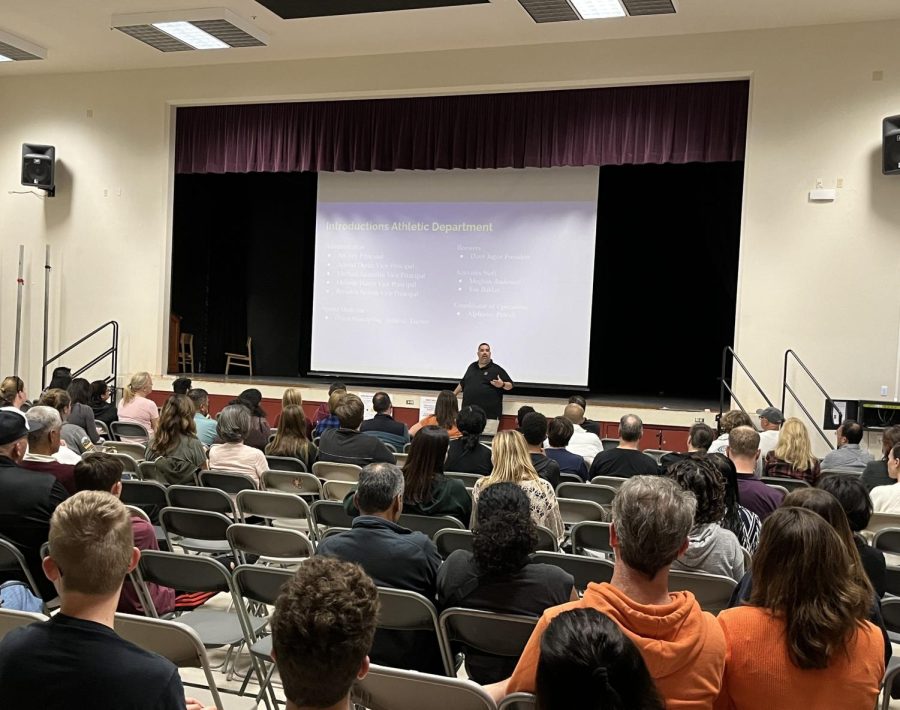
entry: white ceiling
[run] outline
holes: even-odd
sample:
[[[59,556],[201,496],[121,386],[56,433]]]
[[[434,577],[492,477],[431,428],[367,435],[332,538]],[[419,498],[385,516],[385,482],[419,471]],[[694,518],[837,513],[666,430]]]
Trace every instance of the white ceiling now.
[[[0,0],[0,28],[49,49],[46,61],[0,62],[0,77],[21,74],[43,74],[120,69],[153,68],[405,52],[684,34],[892,19],[900,19],[900,1],[889,0],[679,0],[677,15],[539,24],[535,24],[516,0],[491,0],[491,4],[309,19],[283,20],[252,0]],[[162,53],[109,27],[112,14],[165,11],[221,6],[254,23],[271,36],[269,47],[207,51]]]

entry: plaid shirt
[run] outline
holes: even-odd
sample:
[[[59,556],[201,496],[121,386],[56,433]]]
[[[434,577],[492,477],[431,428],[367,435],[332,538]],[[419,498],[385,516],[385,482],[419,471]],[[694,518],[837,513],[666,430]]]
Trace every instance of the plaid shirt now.
[[[768,477],[794,478],[804,480],[814,486],[820,477],[820,460],[813,458],[814,464],[810,469],[802,471],[794,469],[792,465],[785,461],[775,458],[774,451],[770,451],[766,456],[764,464],[764,475]]]
[[[337,417],[333,415],[329,415],[319,421],[315,428],[314,436],[318,437],[321,436],[324,431],[330,428],[340,428],[340,423]]]

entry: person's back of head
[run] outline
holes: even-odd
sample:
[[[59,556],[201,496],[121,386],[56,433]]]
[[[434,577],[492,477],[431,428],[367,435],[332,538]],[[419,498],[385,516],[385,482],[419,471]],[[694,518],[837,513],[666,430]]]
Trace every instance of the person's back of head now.
[[[690,427],[688,439],[689,445],[694,451],[706,452],[709,448],[715,438],[715,434],[712,428],[708,425],[704,423],[695,423]]]
[[[492,483],[505,482],[520,483],[527,480],[536,481],[539,477],[530,457],[525,440],[521,433],[516,430],[502,430],[494,437],[491,456],[493,469],[488,480]]]
[[[429,425],[420,429],[412,440],[407,459],[403,467],[403,473],[405,481],[405,499],[414,503],[423,503],[432,500],[432,484],[436,476],[442,475],[449,444],[449,435],[447,430],[435,425]]]
[[[465,451],[470,452],[480,445],[479,439],[485,428],[487,420],[484,410],[479,405],[469,405],[462,408],[457,416],[456,426],[462,435],[462,444]]]
[[[621,441],[632,444],[637,444],[640,440],[643,434],[643,425],[641,420],[637,415],[631,414],[627,414],[621,417],[619,425],[619,436]]]
[[[109,390],[109,386],[105,380],[97,380],[90,383],[90,402],[96,404],[101,403]]]
[[[548,424],[547,419],[544,415],[538,412],[531,412],[525,416],[520,424],[519,428],[527,443],[531,446],[541,446],[547,435]]]
[[[573,403],[566,404],[564,411],[563,416],[574,425],[580,425],[584,420],[584,408],[577,404]]]
[[[523,420],[527,415],[536,411],[533,406],[527,405],[523,405],[518,409],[516,417],[517,419],[517,426],[521,431]]]
[[[549,421],[547,438],[550,446],[556,448],[562,448],[567,446],[574,432],[574,427],[571,421],[562,416],[558,416]]]
[[[307,420],[302,408],[297,405],[287,405],[282,411],[274,439],[266,448],[266,453],[270,455],[295,457],[300,452],[305,453],[309,445],[307,434]]]
[[[736,462],[740,460],[744,462],[755,460],[759,452],[760,436],[751,426],[738,426],[730,431],[729,436],[727,449],[729,458]]]
[[[121,490],[121,479],[124,468],[123,462],[109,454],[98,452],[84,458],[74,466],[74,481],[77,492],[88,490],[110,492],[118,496]]]
[[[854,532],[859,532],[867,528],[873,512],[873,505],[867,489],[857,475],[837,474],[831,474],[820,479],[816,486],[836,497],[845,512],[850,529]]]
[[[442,390],[438,395],[435,405],[434,415],[438,425],[445,429],[450,429],[455,426],[457,417],[459,412],[457,395],[452,391],[448,390]]]
[[[634,476],[623,483],[613,501],[612,508],[612,522],[617,540],[617,563],[623,563],[652,581],[661,570],[669,567],[687,544],[687,537],[693,525],[696,503],[695,495],[682,489],[673,480],[657,476]]]
[[[56,508],[51,518],[49,534],[49,557],[44,560],[44,570],[50,580],[56,585],[64,604],[69,594],[117,599],[126,575],[136,564],[140,555],[134,547],[131,518],[126,507],[112,493],[92,490],[77,493],[64,501]]]
[[[195,410],[193,403],[187,395],[179,394],[173,394],[166,402],[162,408],[152,444],[153,450],[161,456],[176,448],[182,436],[192,437],[196,435],[196,425],[194,419]]]
[[[258,389],[251,388],[243,391],[238,395],[238,400],[246,405],[249,409],[253,417],[266,418],[266,412],[261,408],[262,394]]]
[[[47,389],[67,389],[72,380],[71,372],[71,368],[65,367],[58,367],[53,370],[50,382]]]
[[[3,406],[0,410],[0,455],[8,458],[16,463],[20,463],[27,451],[28,439],[28,422],[25,413],[15,408]]]
[[[329,397],[336,392],[346,392],[347,388],[345,384],[341,381],[335,381],[329,386],[328,393]]]
[[[57,388],[52,388],[45,391],[41,396],[37,405],[52,407],[58,411],[64,423],[67,417],[67,411],[71,404],[71,398],[65,389]]]
[[[847,439],[847,443],[857,445],[861,442],[863,435],[863,429],[857,421],[850,419],[846,419],[841,423],[840,428],[841,436]]]
[[[343,389],[336,389],[335,391],[329,394],[327,405],[329,413],[333,416],[336,416],[335,411],[342,398],[347,394],[347,391]]]
[[[52,407],[41,405],[30,408],[26,414],[29,429],[28,438],[29,449],[32,453],[47,454],[57,453],[60,445],[59,434],[63,422],[58,411]]]
[[[664,705],[639,650],[614,621],[591,607],[566,611],[554,617],[541,636],[540,653],[536,674],[537,710],[570,710],[574,708],[594,708],[598,710],[664,710]]]
[[[187,395],[192,387],[192,382],[190,378],[184,377],[179,377],[174,380],[172,384],[173,392],[176,394]]]
[[[729,434],[734,428],[744,426],[753,428],[753,422],[749,415],[741,410],[730,410],[721,415],[719,422],[719,430],[720,434]]]
[[[250,429],[250,412],[245,406],[233,404],[225,407],[220,413],[217,419],[216,428],[217,435],[223,442],[230,443],[240,443],[248,436]]]
[[[523,568],[529,561],[529,555],[536,550],[538,541],[536,528],[530,514],[530,501],[522,488],[514,483],[497,483],[485,488],[479,499],[477,510],[477,524],[474,531],[473,556],[480,573],[484,575],[494,575],[509,574]]]
[[[271,622],[273,653],[287,701],[297,708],[330,708],[346,700],[354,681],[365,676],[368,669],[368,654],[373,642],[379,606],[377,587],[359,566],[328,557],[314,556],[301,565],[293,579],[285,584],[275,606]]]
[[[285,388],[282,398],[282,408],[289,406],[302,406],[303,403],[302,392],[300,388],[292,387]]]
[[[128,384],[124,389],[124,395],[123,399],[124,403],[130,403],[139,393],[149,391],[152,386],[152,378],[149,372],[143,371],[133,374]]]
[[[774,456],[778,459],[785,461],[798,471],[805,471],[810,470],[815,466],[816,460],[812,452],[812,446],[806,426],[800,419],[791,416],[784,423],[780,431],[777,443],[774,449]]]
[[[587,404],[586,400],[583,396],[579,395],[573,395],[569,397],[567,404],[568,403],[573,403],[579,405],[582,409],[586,411]]]
[[[25,398],[20,394],[25,392],[25,385],[23,380],[17,376],[7,376],[0,384],[0,406],[19,406],[16,401]]]
[[[396,520],[402,510],[402,503],[405,485],[403,473],[399,467],[394,464],[379,462],[366,465],[360,472],[355,494],[355,503],[361,514],[366,515],[376,515]]]
[[[786,643],[790,661],[800,669],[826,668],[835,655],[848,652],[847,646],[862,621],[868,617],[873,597],[872,589],[859,583],[859,575],[854,573],[854,561],[846,545],[831,525],[813,510],[790,506],[777,508],[765,521],[752,564],[753,583],[750,604],[767,610],[785,622],[785,632],[781,639]]]
[[[391,399],[387,393],[382,391],[374,393],[372,400],[372,407],[375,412],[379,414],[385,414],[391,409],[392,405]]]
[[[884,430],[882,437],[882,447],[883,459],[887,461],[888,454],[896,445],[900,444],[900,425],[894,425]]]
[[[726,514],[725,481],[714,464],[705,457],[697,455],[680,460],[669,467],[667,473],[681,488],[692,493],[696,500],[696,509],[694,519],[694,526],[720,522]]]
[[[89,381],[84,378],[74,378],[70,383],[67,390],[73,404],[82,404],[86,405],[89,403],[91,390]]]
[[[208,408],[209,400],[208,392],[204,389],[200,388],[191,388],[187,394],[194,407],[195,413],[200,412],[205,408]]]
[[[337,418],[340,424],[341,428],[356,430],[360,427],[364,416],[364,406],[362,400],[355,394],[346,393],[340,397],[332,412]]]

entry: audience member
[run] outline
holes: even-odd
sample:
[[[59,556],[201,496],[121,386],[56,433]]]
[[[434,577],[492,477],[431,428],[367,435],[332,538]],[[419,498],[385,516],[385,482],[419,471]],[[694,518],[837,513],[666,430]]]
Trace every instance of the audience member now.
[[[316,422],[314,429],[314,437],[321,437],[324,432],[330,429],[336,429],[340,428],[340,422],[335,412],[338,405],[343,398],[347,395],[347,391],[342,389],[336,389],[329,395],[329,399],[327,405],[328,413]]]
[[[872,455],[860,446],[864,433],[861,425],[853,419],[845,419],[838,428],[835,433],[838,448],[826,454],[822,461],[821,468],[825,470],[840,468],[857,470],[862,472],[873,459]]]
[[[71,402],[71,410],[67,418],[67,422],[82,428],[92,444],[100,444],[101,438],[97,431],[95,417],[92,409],[89,405],[91,389],[89,381],[83,378],[74,378],[67,389]]]
[[[878,460],[874,460],[867,463],[860,479],[869,491],[878,486],[889,485],[893,482],[888,475],[887,468],[887,462],[889,453],[894,446],[900,444],[900,424],[886,428],[882,435],[882,458]]]
[[[190,390],[192,389],[192,382],[190,378],[184,377],[177,377],[172,383],[173,393],[175,394],[188,395]]]
[[[363,466],[375,462],[396,463],[395,455],[377,438],[361,434],[358,430],[363,420],[364,406],[360,398],[354,394],[343,394],[334,405],[333,411],[339,422],[340,427],[327,429],[319,441],[318,460],[341,463],[347,463]]]
[[[55,367],[52,373],[50,382],[45,391],[51,389],[61,389],[66,390],[71,382],[72,378],[71,373],[71,368],[63,366]]]
[[[542,710],[569,710],[573,708],[589,706],[606,710],[664,710],[665,706],[659,694],[638,648],[612,619],[592,608],[578,608],[558,614],[548,625],[541,638],[539,659],[536,674],[536,706]]]
[[[600,437],[600,422],[590,420],[585,417],[581,423],[581,426],[588,432]],[[587,411],[587,403],[585,398],[580,395],[571,395],[568,400],[568,404],[574,403],[581,407],[585,415]]]
[[[517,421],[517,429],[521,431],[522,425],[524,419],[527,415],[536,411],[535,408],[529,405],[522,405],[517,411],[516,419]]]
[[[704,423],[699,422],[692,425],[688,433],[686,453],[670,452],[661,456],[659,468],[661,473],[665,473],[670,466],[689,457],[693,454],[705,454],[715,437],[715,435],[711,427]]]
[[[759,434],[750,426],[741,426],[733,428],[729,435],[729,444],[726,450],[728,456],[734,464],[737,473],[739,498],[742,505],[759,516],[762,521],[780,505],[785,494],[755,478],[755,470],[759,455]]]
[[[362,468],[355,496],[355,505],[361,514],[353,520],[351,530],[328,537],[318,545],[317,554],[360,564],[378,586],[415,591],[430,600],[435,599],[436,579],[441,560],[434,545],[426,535],[406,529],[397,524],[403,508],[404,477],[400,469],[392,463],[373,463]],[[443,674],[440,652],[432,633],[378,630],[371,654],[372,660],[378,664]]]
[[[191,401],[194,407],[194,423],[198,440],[204,445],[208,447],[215,442],[217,421],[209,416],[209,396],[206,390],[199,388],[194,388],[189,391],[187,395]]]
[[[190,485],[194,483],[194,475],[198,470],[208,468],[205,450],[197,437],[194,417],[195,413],[193,403],[187,395],[175,394],[170,397],[163,407],[156,429],[154,437],[146,447],[145,458],[155,463],[157,475],[163,478],[166,484]]]
[[[777,444],[766,456],[764,463],[764,472],[765,476],[795,478],[806,481],[811,485],[815,485],[820,476],[820,461],[812,454],[812,446],[806,426],[798,418],[792,417],[787,419],[780,433]]]
[[[316,460],[318,449],[307,437],[307,420],[301,407],[294,405],[288,405],[282,411],[274,438],[265,448],[265,455],[288,457],[299,459],[306,465],[307,470],[311,470],[313,464]]]
[[[282,410],[289,406],[294,406],[303,407],[303,400],[301,388],[296,387],[289,387],[284,390],[282,398]],[[311,440],[313,436],[314,426],[312,422],[304,415],[307,425],[306,434],[306,438]],[[276,426],[277,426],[279,419],[276,419]]]
[[[537,533],[530,515],[529,500],[521,487],[513,483],[497,483],[485,489],[480,498],[472,551],[456,550],[449,555],[438,572],[437,585],[438,604],[440,608],[458,607],[538,617],[548,608],[578,598],[571,575],[554,565],[532,563],[529,556],[537,549]],[[514,669],[518,659],[491,655],[474,648],[466,648],[465,652],[467,677],[481,684],[496,682],[508,677]]]
[[[456,424],[459,410],[457,397],[451,390],[441,390],[436,400],[434,414],[425,417],[410,428],[410,435],[414,437],[423,427],[436,425],[448,431],[450,439],[457,439],[461,434]]]
[[[118,417],[120,421],[140,424],[152,435],[156,428],[159,416],[159,411],[156,404],[147,397],[153,390],[153,380],[148,372],[138,372],[133,375],[129,383],[124,389],[124,397],[118,404]],[[142,437],[121,437],[121,439],[139,443],[148,443]]]
[[[410,433],[405,423],[394,421],[392,403],[388,394],[384,392],[376,392],[372,399],[372,407],[375,413],[372,419],[362,421],[360,432],[376,436],[383,442],[392,446],[398,451],[402,451],[406,444],[410,443]]]
[[[752,420],[746,413],[741,410],[729,410],[720,416],[718,425],[719,435],[709,446],[707,453],[724,453],[728,445],[729,435],[732,430],[739,426],[744,426],[754,428]]]
[[[762,524],[761,520],[758,515],[741,505],[738,479],[734,463],[725,454],[708,454],[707,458],[715,465],[725,483],[725,493],[726,511],[722,526],[734,533],[743,548],[753,553],[758,545]]]
[[[494,439],[492,450],[492,473],[488,476],[478,480],[473,489],[473,520],[478,521],[477,508],[480,495],[490,486],[497,483],[506,482],[514,483],[522,487],[529,499],[532,519],[536,524],[548,528],[558,540],[562,540],[564,530],[557,500],[552,486],[545,480],[539,477],[530,459],[524,438],[520,432],[512,430],[499,431]]]
[[[20,410],[27,400],[24,381],[17,376],[10,376],[3,379],[2,383],[0,383],[0,407],[12,407]]]
[[[610,538],[615,554],[615,567],[611,583],[590,583],[581,600],[548,609],[541,617],[511,678],[487,688],[496,699],[517,691],[534,692],[541,651],[541,639],[549,623],[562,612],[581,608],[595,609],[613,619],[638,649],[667,707],[689,709],[711,708],[719,693],[725,659],[725,639],[714,617],[702,610],[691,592],[669,592],[669,567],[687,547],[696,504],[694,497],[669,479],[658,476],[636,476],[624,482],[613,502]]]
[[[753,586],[749,604],[723,611],[718,618],[729,647],[722,690],[718,706],[737,710],[765,708],[872,708],[877,698],[885,668],[883,638],[878,628],[867,621],[873,597],[872,589],[860,571],[854,547],[848,548],[834,529],[818,513],[795,507],[785,507],[774,512],[765,522],[753,565]]]
[[[563,416],[573,425],[573,433],[566,448],[570,452],[582,456],[587,466],[591,465],[595,456],[604,449],[599,437],[586,431],[582,426],[584,419],[584,410],[578,404],[570,403],[565,407]]]
[[[531,412],[526,415],[520,424],[519,429],[525,440],[532,463],[539,476],[548,481],[555,491],[560,481],[560,467],[558,463],[544,454],[543,444],[548,432],[548,423],[545,416],[537,412]]]
[[[106,380],[97,380],[90,383],[91,391],[89,405],[94,413],[95,421],[104,422],[108,427],[112,422],[117,421],[118,416],[116,407],[108,401],[110,397],[110,390]]]
[[[820,479],[818,487],[831,494],[837,499],[845,513],[849,527],[853,535],[853,541],[869,580],[879,598],[883,597],[886,592],[886,563],[884,553],[867,543],[860,533],[867,528],[873,511],[873,504],[864,484],[853,474],[830,474]]]
[[[186,698],[176,665],[117,636],[112,625],[125,575],[137,565],[140,553],[133,545],[131,519],[124,505],[110,493],[85,490],[62,503],[54,513],[49,532],[49,556],[43,560],[43,569],[58,591],[62,609],[48,621],[23,626],[8,633],[0,644],[0,694],[5,706],[49,708],[80,707],[105,708],[124,707],[142,710],[200,708],[198,701]]]
[[[121,479],[124,467],[121,461],[106,453],[96,453],[83,460],[74,467],[74,481],[77,491],[105,491],[120,499],[122,488]],[[133,545],[140,550],[159,550],[156,534],[153,525],[140,515],[131,514]],[[158,615],[168,614],[173,611],[175,606],[175,593],[173,589],[148,582],[146,584]],[[116,610],[120,612],[144,615],[144,610],[137,593],[130,580],[126,579],[124,583]]]
[[[779,441],[779,431],[785,420],[783,413],[777,408],[771,406],[756,410],[756,413],[759,418],[760,438],[760,459],[764,462],[769,452],[775,449]]]
[[[93,446],[84,429],[77,425],[69,423],[68,419],[71,409],[71,399],[66,391],[58,388],[53,388],[45,391],[38,401],[38,406],[48,406],[56,409],[60,415],[62,423],[61,431],[61,447],[56,456],[61,463],[73,464],[80,461],[81,453]]]
[[[477,360],[470,364],[453,392],[454,395],[463,394],[462,406],[477,405],[484,410],[487,420],[485,431],[490,437],[497,433],[502,412],[504,393],[513,389],[514,383],[504,368],[492,360],[491,346],[487,343],[480,343],[477,350]]]
[[[30,571],[39,588],[43,598],[48,601],[56,596],[53,586],[42,573],[40,547],[47,540],[51,516],[56,507],[69,496],[64,487],[50,474],[26,470],[20,466],[26,451],[29,430],[26,415],[17,409],[4,407],[0,411],[0,534],[15,545],[23,555]],[[0,570],[0,578],[7,579],[8,570]]]
[[[642,420],[636,415],[628,414],[620,418],[619,429],[619,443],[617,447],[599,453],[594,459],[589,471],[589,479],[601,475],[627,478],[637,475],[656,475],[659,471],[659,466],[656,460],[640,451],[639,445],[643,432]]]
[[[573,473],[588,482],[588,468],[584,457],[569,451],[567,447],[574,433],[574,424],[564,417],[560,416],[554,418],[548,422],[547,438],[544,448],[544,455],[553,460],[558,464],[561,472]]]
[[[250,411],[245,405],[228,405],[222,411],[217,420],[217,438],[224,443],[212,445],[209,451],[209,468],[214,469],[249,473],[259,485],[268,466],[265,456],[259,449],[245,445],[244,440],[250,429]]]
[[[900,485],[897,485],[900,474],[900,443],[888,453],[887,467],[888,475],[892,481],[891,485],[877,486],[871,490],[871,499],[874,513],[887,513],[896,514],[900,513]]]
[[[446,471],[471,473],[485,475],[490,474],[492,468],[490,448],[481,444],[480,439],[486,425],[486,416],[483,410],[478,405],[471,405],[462,408],[457,417],[457,426],[461,434],[460,438],[450,441],[445,467]]]
[[[745,572],[743,552],[735,533],[719,525],[726,513],[725,496],[725,483],[716,466],[705,457],[695,456],[677,463],[669,468],[667,475],[685,490],[694,494],[697,502],[693,526],[688,535],[688,548],[672,565],[671,569],[721,575],[740,581]]]
[[[324,557],[316,557],[301,565],[293,579],[286,583],[276,603],[271,622],[273,653],[289,710],[318,709],[351,710],[350,691],[355,680],[364,678],[369,668],[368,654],[373,642],[379,608],[378,594],[375,585],[359,566]]]
[[[21,468],[51,474],[71,495],[76,492],[73,465],[60,463],[54,456],[60,449],[62,421],[57,410],[47,406],[33,406],[26,414],[28,425],[28,450],[20,464]]]
[[[313,426],[316,427],[321,420],[331,415],[331,411],[329,408],[328,401],[320,404],[317,409],[313,418]],[[335,381],[329,386],[328,393],[328,399],[330,402],[331,396],[337,392],[342,394],[346,393],[347,389],[343,382],[339,381]]]
[[[243,391],[236,399],[231,401],[230,405],[241,405],[247,408],[250,414],[248,434],[244,437],[244,444],[262,451],[267,445],[271,430],[266,413],[261,406],[262,395],[259,390],[251,388]]]

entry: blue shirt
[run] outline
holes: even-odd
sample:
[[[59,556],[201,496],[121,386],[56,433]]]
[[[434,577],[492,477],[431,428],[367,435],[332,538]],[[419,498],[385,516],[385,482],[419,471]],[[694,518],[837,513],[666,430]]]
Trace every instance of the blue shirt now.
[[[217,425],[216,420],[210,418],[197,411],[194,416],[194,420],[197,432],[197,437],[201,443],[207,446],[211,446],[216,435]]]

